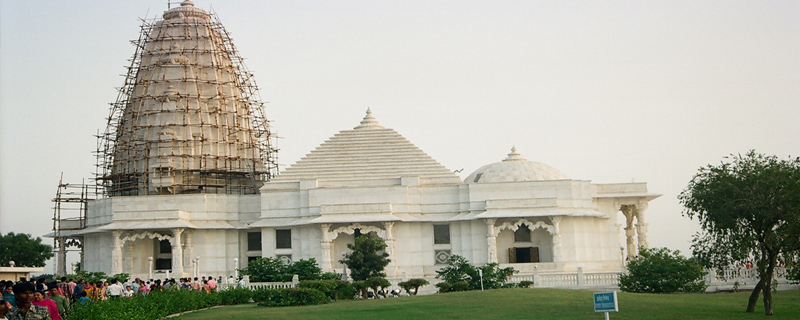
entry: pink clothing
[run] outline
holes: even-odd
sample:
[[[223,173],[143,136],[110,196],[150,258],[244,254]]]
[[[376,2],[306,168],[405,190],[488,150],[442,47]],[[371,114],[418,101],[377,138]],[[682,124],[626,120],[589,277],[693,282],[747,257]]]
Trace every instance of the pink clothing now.
[[[45,307],[48,309],[51,316],[52,320],[61,320],[61,318],[59,314],[58,309],[54,301],[50,299],[45,299],[41,301],[31,301],[32,304],[39,306]]]
[[[208,285],[211,290],[213,290],[217,288],[217,283],[212,277],[212,279],[208,281]]]

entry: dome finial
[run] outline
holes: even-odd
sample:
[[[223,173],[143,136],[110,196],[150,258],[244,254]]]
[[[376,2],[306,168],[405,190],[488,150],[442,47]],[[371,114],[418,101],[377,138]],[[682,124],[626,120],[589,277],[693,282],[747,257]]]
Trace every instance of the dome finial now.
[[[511,151],[511,153],[509,153],[507,158],[502,161],[527,161],[527,159],[523,158],[519,152],[518,154],[516,147],[514,146],[512,146]]]
[[[193,2],[189,0],[186,0],[182,2],[179,4],[182,6],[194,6],[194,3]]]
[[[372,114],[372,112],[369,106],[366,112],[366,115],[360,123],[361,124],[353,129],[366,128],[383,128],[383,127],[379,125],[378,121],[376,119]]]

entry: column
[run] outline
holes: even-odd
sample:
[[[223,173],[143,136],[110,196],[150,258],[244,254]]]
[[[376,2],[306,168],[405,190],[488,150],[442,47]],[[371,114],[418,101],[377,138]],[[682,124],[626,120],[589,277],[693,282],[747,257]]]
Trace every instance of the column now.
[[[111,274],[115,275],[123,272],[122,267],[122,248],[123,244],[121,238],[122,232],[117,230],[112,231],[112,242],[111,265]]]
[[[498,259],[497,258],[497,247],[496,242],[495,223],[496,219],[486,219],[485,224],[486,222],[487,228],[487,253],[488,263],[497,263]]]
[[[648,224],[646,220],[645,212],[649,203],[641,202],[636,205],[637,230],[638,238],[638,243],[639,247],[649,248],[648,235]]]
[[[561,217],[555,216],[550,218],[553,225],[552,244],[552,255],[553,262],[557,262],[561,261],[561,244],[562,242],[560,230],[560,223]]]
[[[182,228],[176,228],[171,230],[174,237],[171,239],[172,249],[172,267],[173,277],[179,278],[183,276],[183,255],[181,241],[181,235],[185,230]]]
[[[329,231],[331,224],[320,224],[320,229],[322,236],[320,241],[321,247],[321,255],[320,267],[324,272],[328,272],[333,271],[331,250],[333,241],[330,236]]]
[[[634,207],[630,205],[621,205],[620,210],[624,215],[626,219],[626,225],[624,229],[625,230],[627,249],[627,258],[630,259],[635,258],[637,250],[636,246],[634,242],[634,238],[636,231],[634,228],[633,223],[634,215],[635,217]]]
[[[57,268],[58,266],[57,275],[59,276],[63,276],[67,275],[66,262],[66,237],[59,237],[57,238],[59,250],[57,256]]]
[[[185,231],[182,246],[184,250],[184,258],[183,265],[186,265],[191,263],[192,255],[193,252],[192,247],[192,232],[188,231]]]
[[[397,271],[398,267],[397,262],[398,259],[395,255],[395,239],[393,235],[393,228],[394,222],[383,222],[384,228],[386,231],[386,237],[385,242],[387,246],[386,251],[389,255],[390,262],[388,268],[387,277],[397,277]]]

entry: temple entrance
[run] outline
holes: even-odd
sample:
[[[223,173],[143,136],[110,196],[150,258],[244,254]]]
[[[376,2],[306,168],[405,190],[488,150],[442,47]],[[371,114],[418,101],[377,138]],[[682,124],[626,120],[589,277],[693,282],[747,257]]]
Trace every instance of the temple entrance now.
[[[509,248],[509,263],[536,263],[540,262],[539,249],[538,247],[515,247],[513,248]]]

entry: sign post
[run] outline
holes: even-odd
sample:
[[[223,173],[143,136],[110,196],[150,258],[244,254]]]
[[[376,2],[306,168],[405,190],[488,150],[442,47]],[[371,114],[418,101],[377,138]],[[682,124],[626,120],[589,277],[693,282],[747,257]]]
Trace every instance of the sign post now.
[[[605,312],[605,319],[608,320],[609,316],[608,312],[619,312],[617,294],[616,290],[611,292],[604,292],[594,293],[594,306],[595,312]]]

